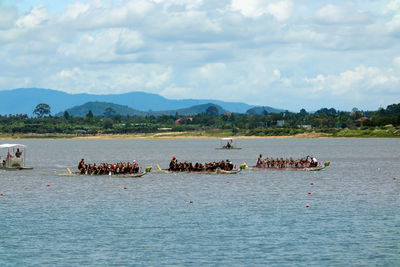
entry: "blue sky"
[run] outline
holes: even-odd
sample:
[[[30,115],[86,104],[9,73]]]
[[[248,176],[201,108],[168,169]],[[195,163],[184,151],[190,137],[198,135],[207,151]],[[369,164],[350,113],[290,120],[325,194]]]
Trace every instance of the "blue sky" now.
[[[324,107],[348,110],[354,107],[365,110],[374,110],[400,101],[400,0],[364,1],[324,0],[319,1],[305,0],[123,0],[56,1],[0,0],[0,90],[27,87],[51,88],[72,93],[86,92],[99,94],[141,91],[159,94],[172,99],[192,98],[197,99],[215,99],[244,102],[256,105],[266,105],[296,111],[301,109],[314,110]]]

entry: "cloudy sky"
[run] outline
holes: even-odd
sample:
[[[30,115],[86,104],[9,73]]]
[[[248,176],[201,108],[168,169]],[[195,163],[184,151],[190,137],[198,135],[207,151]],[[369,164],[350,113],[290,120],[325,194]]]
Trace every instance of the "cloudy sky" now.
[[[400,101],[400,0],[176,0],[30,0],[0,0],[0,90],[27,87],[51,88],[72,93],[86,92],[99,94],[141,91],[156,93],[171,99],[193,98],[198,99],[215,99],[244,102],[256,105],[265,105],[297,111],[302,108],[314,110],[324,107],[332,107],[342,110],[349,110],[354,107],[365,110],[374,110]]]

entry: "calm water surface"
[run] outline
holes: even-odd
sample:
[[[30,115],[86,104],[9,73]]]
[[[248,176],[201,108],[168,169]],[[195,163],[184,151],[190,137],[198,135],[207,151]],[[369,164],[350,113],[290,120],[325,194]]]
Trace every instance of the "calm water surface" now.
[[[0,266],[228,266],[400,266],[400,139],[261,139],[239,140],[242,150],[230,151],[214,150],[220,144],[218,139],[186,140],[17,140],[29,146],[27,165],[34,166],[35,170],[14,172],[0,171],[0,211]],[[82,157],[89,162],[136,160],[143,166],[159,164],[166,168],[173,155],[179,160],[204,161],[231,159],[236,165],[245,162],[253,166],[259,154],[277,157],[299,157],[314,154],[318,159],[331,161],[331,166],[320,172],[260,171],[244,171],[236,175],[162,174],[150,174],[138,179],[98,177],[62,177],[66,167],[75,168]],[[15,143],[16,140],[1,140],[0,143]]]

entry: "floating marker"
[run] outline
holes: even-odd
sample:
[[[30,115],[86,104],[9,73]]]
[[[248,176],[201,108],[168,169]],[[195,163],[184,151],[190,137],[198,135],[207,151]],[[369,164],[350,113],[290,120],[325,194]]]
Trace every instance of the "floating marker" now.
[[[127,187],[124,187],[124,189],[127,189]]]
[[[191,205],[193,202],[194,201],[190,201]]]
[[[311,205],[307,204],[306,207],[309,208],[310,206]]]
[[[47,184],[47,187],[50,187],[50,184]]]
[[[310,185],[314,185],[313,181],[312,183],[311,181]]]
[[[230,183],[228,180],[226,183]]]
[[[152,181],[155,181],[153,178]]]
[[[0,196],[4,196],[3,192],[2,194],[1,192]]]
[[[393,180],[396,180],[396,177],[394,177]]]
[[[311,192],[308,192],[308,195],[311,195]]]

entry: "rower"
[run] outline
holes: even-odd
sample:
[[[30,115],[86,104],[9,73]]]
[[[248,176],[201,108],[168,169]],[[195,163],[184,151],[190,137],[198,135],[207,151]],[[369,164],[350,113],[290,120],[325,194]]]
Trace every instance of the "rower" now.
[[[257,160],[257,164],[256,165],[257,167],[261,166],[262,162],[262,154],[260,154]]]
[[[83,168],[84,168],[85,165],[84,160],[85,159],[81,159],[81,160],[78,165],[78,169],[81,170]]]
[[[311,159],[312,157],[312,167],[316,167],[318,164],[318,160],[314,157],[312,155]]]

